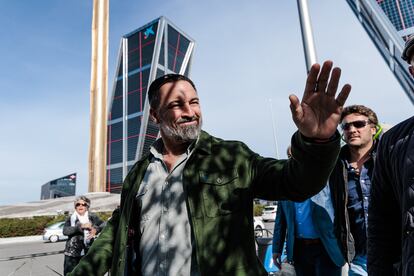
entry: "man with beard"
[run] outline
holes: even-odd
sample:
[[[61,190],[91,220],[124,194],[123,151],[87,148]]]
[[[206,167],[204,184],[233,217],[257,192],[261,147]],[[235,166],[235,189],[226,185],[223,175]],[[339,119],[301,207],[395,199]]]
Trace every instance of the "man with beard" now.
[[[290,96],[292,116],[299,130],[292,138],[292,157],[289,161],[262,157],[250,150],[245,144],[235,141],[226,141],[212,136],[201,130],[202,118],[199,99],[194,83],[186,77],[178,74],[169,74],[154,80],[148,91],[151,118],[160,126],[161,138],[154,143],[149,154],[136,163],[124,181],[119,209],[115,210],[106,227],[71,275],[103,275],[109,268],[112,275],[267,275],[256,256],[253,225],[253,198],[257,197],[272,200],[287,199],[299,201],[304,200],[322,189],[335,162],[339,149],[339,135],[336,131],[343,105],[350,91],[350,85],[345,85],[337,97],[335,96],[340,76],[340,68],[332,68],[332,62],[328,61],[321,67],[317,64],[313,65],[309,73],[302,102],[294,95]]]
[[[375,153],[376,138],[379,134],[378,119],[374,111],[367,107],[362,105],[354,105],[345,107],[341,115],[341,127],[343,131],[343,139],[346,144],[342,148],[336,165],[329,179],[329,184],[334,210],[335,233],[338,240],[341,241],[341,247],[343,255],[349,264],[349,275],[367,275],[367,239],[368,209]]]

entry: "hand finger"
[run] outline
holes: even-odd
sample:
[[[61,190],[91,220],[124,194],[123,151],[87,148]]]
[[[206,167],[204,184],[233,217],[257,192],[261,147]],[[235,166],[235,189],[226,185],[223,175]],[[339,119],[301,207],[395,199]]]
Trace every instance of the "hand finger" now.
[[[341,74],[341,69],[337,67],[333,69],[332,72],[331,78],[329,82],[327,91],[327,95],[330,96],[334,97],[336,93],[338,86]]]
[[[294,121],[299,120],[301,119],[303,115],[303,111],[298,98],[294,95],[293,94],[289,96],[290,103],[290,107],[292,114],[293,119]]]
[[[317,81],[318,85],[317,88],[317,92],[325,92],[329,78],[330,73],[333,65],[333,62],[328,60],[329,61],[325,61],[323,65]]]
[[[303,99],[307,99],[309,97],[314,93],[316,85],[317,85],[317,77],[320,70],[320,65],[316,63],[317,64],[313,64],[308,74],[307,78],[304,92]]]
[[[345,84],[340,93],[338,95],[336,99],[336,101],[339,106],[339,107],[343,107],[350,93],[351,89],[351,85],[347,84]]]

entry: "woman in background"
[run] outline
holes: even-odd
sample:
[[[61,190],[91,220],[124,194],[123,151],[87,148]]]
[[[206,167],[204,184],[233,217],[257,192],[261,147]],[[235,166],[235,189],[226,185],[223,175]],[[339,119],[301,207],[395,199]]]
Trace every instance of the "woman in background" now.
[[[101,230],[101,226],[104,222],[95,214],[88,212],[90,205],[90,200],[84,196],[80,196],[75,199],[74,204],[75,211],[71,216],[66,219],[63,231],[64,235],[68,236],[68,240],[67,240],[64,253],[65,257],[64,262],[64,275],[72,271],[74,267],[78,264],[82,256],[85,255],[91,244],[96,236]]]

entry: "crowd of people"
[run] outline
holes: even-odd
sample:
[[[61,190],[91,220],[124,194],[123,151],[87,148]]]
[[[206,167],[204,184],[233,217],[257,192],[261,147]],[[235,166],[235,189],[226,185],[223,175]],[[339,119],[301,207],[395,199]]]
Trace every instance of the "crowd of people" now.
[[[298,131],[293,134],[287,161],[262,157],[248,148],[244,143],[217,138],[202,130],[202,114],[196,86],[188,77],[177,74],[169,74],[156,79],[149,88],[148,95],[151,119],[159,125],[161,135],[151,147],[150,152],[134,165],[123,183],[120,204],[91,247],[88,242],[101,230],[93,217],[86,213],[90,203],[86,198],[79,198],[75,203],[75,213],[66,222],[64,230],[70,237],[65,255],[65,275],[103,275],[109,271],[113,275],[267,275],[256,255],[253,227],[253,198],[279,201],[273,241],[273,260],[278,265],[282,264],[281,255],[286,240],[287,261],[293,264],[297,275],[414,275],[414,190],[411,186],[414,182],[414,116],[382,135],[377,116],[373,110],[361,104],[344,107],[352,86],[345,84],[337,94],[341,71],[329,60],[321,65],[315,63],[310,69],[301,101],[296,95],[289,95],[292,117]],[[414,39],[407,42],[403,57],[410,65],[410,72],[414,75]],[[340,147],[341,138],[346,145]]]

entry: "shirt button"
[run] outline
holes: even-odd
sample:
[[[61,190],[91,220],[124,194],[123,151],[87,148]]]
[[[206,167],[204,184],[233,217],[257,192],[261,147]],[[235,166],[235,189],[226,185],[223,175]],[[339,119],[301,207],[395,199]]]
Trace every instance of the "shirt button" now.
[[[160,237],[162,240],[165,239],[165,235],[163,234],[161,234]]]
[[[222,179],[220,178],[218,178],[217,181],[218,184],[222,183]]]
[[[363,198],[366,200],[368,200],[368,197],[366,196]]]

